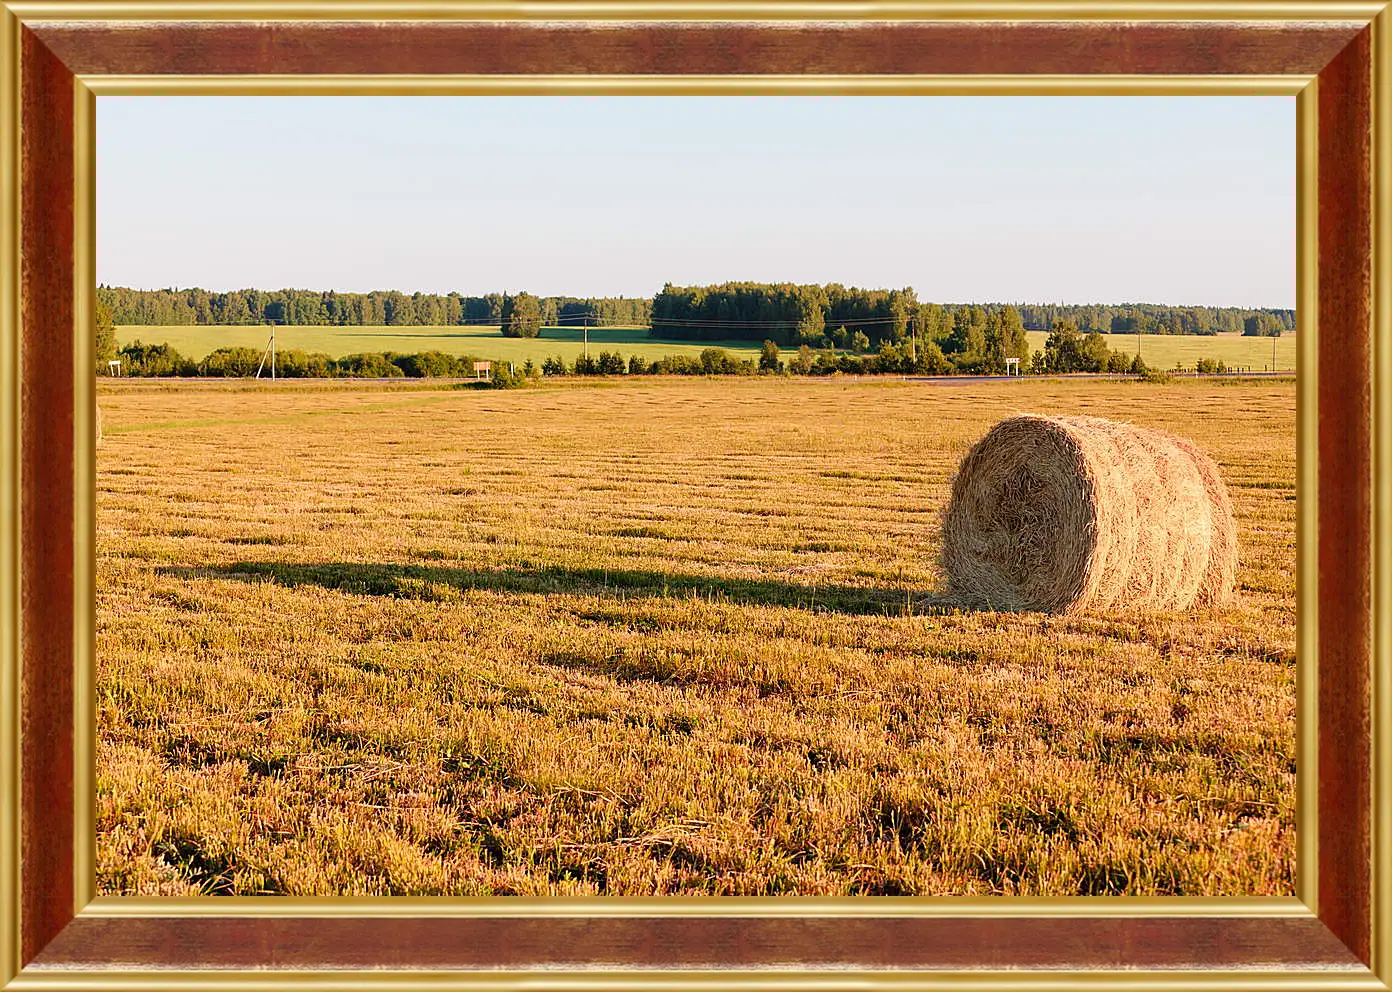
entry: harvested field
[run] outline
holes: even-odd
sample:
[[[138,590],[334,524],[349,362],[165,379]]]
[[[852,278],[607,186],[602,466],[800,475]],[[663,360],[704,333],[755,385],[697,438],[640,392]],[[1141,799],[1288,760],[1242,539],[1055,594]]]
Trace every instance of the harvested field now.
[[[1294,888],[1294,386],[1289,383],[1026,381],[934,390],[915,383],[719,379],[567,383],[506,392],[328,383],[309,388],[228,383],[102,383],[104,443],[98,453],[98,883],[103,894],[1087,894],[1290,895]],[[1241,555],[1235,604],[1139,617],[937,611],[939,524],[957,462],[997,420],[1024,411],[1125,419],[1188,437],[1217,461],[1232,493]]]

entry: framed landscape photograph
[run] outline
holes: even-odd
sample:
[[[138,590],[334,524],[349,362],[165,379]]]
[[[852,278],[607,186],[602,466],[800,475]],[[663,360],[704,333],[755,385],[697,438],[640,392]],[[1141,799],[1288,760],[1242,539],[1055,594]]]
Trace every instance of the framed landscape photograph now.
[[[1392,949],[1392,496],[1392,142],[1389,15],[1380,3],[954,4],[223,3],[20,0],[0,19],[0,576],[0,974],[7,988],[552,986],[1385,988]]]

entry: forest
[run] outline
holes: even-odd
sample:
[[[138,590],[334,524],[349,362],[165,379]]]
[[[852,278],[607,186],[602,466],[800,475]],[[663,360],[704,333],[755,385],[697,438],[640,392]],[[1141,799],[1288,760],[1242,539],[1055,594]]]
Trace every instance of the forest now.
[[[772,340],[781,345],[854,348],[861,334],[869,348],[913,338],[942,345],[964,324],[984,326],[987,314],[1013,310],[1025,330],[1047,331],[1066,321],[1082,332],[1210,335],[1228,333],[1269,336],[1295,329],[1294,310],[1133,304],[979,304],[922,302],[913,289],[865,289],[829,284],[730,282],[716,285],[681,287],[668,284],[652,298],[537,296],[527,293],[481,295],[405,293],[393,290],[353,293],[293,289],[214,292],[198,288],[146,290],[101,285],[97,294],[117,325],[277,324],[339,326],[499,326],[504,334],[533,336],[546,326],[650,326],[652,337],[680,340]]]
[[[1027,304],[943,304],[919,301],[913,289],[859,289],[836,284],[812,285],[731,282],[716,285],[679,287],[668,284],[652,300],[650,322],[653,337],[692,340],[774,340],[777,344],[851,348],[860,335],[874,348],[885,342],[897,344],[911,337],[952,350],[950,339],[968,326],[984,327],[989,315],[1009,313],[1027,330],[1049,331],[1066,322],[1084,333],[1211,334],[1234,333],[1268,336],[1295,329],[1294,310],[1228,308],[1147,304],[1081,305]]]
[[[222,292],[194,289],[139,290],[101,285],[97,294],[117,325],[215,325],[270,324],[334,326],[402,326],[503,325],[506,306],[513,300],[534,301],[541,323],[548,326],[647,325],[651,300],[644,298],[582,298],[558,296],[532,298],[529,293],[476,295],[407,293],[392,290],[352,293],[290,289],[268,291],[251,288]]]

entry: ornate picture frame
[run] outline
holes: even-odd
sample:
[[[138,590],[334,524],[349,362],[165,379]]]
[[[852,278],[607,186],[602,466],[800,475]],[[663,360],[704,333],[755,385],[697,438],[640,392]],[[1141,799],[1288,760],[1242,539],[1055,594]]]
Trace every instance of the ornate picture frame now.
[[[0,3],[0,881],[0,985],[6,988],[283,987],[287,982],[360,987],[869,987],[1387,988],[1392,974],[1392,213],[1392,16],[1384,3],[1304,0],[1021,0],[975,3],[964,0],[683,0],[662,4],[622,0],[6,0]],[[115,899],[94,897],[94,492],[95,96],[106,94],[322,94],[1287,94],[1296,96],[1298,177],[1298,896],[1289,899],[1085,898],[1033,899]]]

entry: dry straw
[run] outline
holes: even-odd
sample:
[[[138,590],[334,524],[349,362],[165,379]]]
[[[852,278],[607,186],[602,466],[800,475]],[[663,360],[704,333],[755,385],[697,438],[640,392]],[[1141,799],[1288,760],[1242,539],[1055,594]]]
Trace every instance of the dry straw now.
[[[1089,608],[1178,609],[1229,602],[1234,594],[1237,546],[1231,503],[1217,466],[1192,443],[1158,431],[1092,417],[1050,417],[1027,415],[1003,420],[972,448],[958,471],[943,526],[942,560],[952,598],[966,606],[996,609],[1064,612]]]

